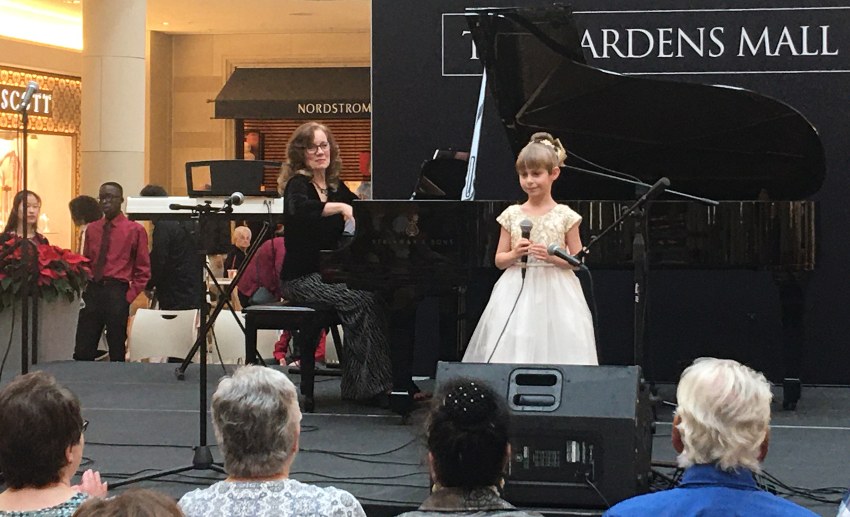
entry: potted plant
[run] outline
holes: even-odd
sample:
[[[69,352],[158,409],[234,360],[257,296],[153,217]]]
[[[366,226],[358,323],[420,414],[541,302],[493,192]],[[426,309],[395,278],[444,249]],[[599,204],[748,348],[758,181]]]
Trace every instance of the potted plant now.
[[[22,289],[25,282],[29,282],[29,296],[38,302],[38,309],[30,312],[30,318],[37,314],[38,361],[70,359],[73,351],[81,294],[91,274],[87,258],[59,247],[46,244],[36,244],[13,235],[0,244],[0,357],[5,356],[7,365],[15,369],[20,367],[20,321]]]

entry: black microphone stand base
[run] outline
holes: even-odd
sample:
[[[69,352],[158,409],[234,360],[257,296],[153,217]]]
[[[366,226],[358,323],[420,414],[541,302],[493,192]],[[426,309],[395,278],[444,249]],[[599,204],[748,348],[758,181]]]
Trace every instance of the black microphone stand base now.
[[[133,477],[117,482],[108,484],[110,489],[143,481],[156,479],[193,470],[208,470],[217,472],[225,475],[226,473],[222,465],[213,461],[212,453],[209,446],[203,445],[194,448],[193,460],[191,465],[179,467],[150,474]]]

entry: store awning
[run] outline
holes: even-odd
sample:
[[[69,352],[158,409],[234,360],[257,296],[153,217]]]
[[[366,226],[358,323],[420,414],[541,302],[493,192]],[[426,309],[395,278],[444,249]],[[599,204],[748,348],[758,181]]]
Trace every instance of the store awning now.
[[[237,68],[230,77],[215,99],[215,118],[248,119],[367,119],[371,117],[371,97],[370,68]]]

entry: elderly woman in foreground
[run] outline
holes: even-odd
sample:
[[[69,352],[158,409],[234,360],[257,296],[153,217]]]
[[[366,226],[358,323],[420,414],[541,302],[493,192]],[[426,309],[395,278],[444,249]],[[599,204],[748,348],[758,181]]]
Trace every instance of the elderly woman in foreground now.
[[[420,517],[444,515],[469,515],[495,517],[541,517],[538,513],[519,510],[499,496],[510,455],[509,432],[509,417],[505,402],[482,382],[473,380],[455,380],[442,388],[427,420],[427,442],[431,476],[435,482],[432,493],[415,512],[404,513],[403,517]]]
[[[52,376],[44,372],[33,372],[14,379],[0,391],[0,469],[5,477],[6,490],[0,494],[0,515],[13,515],[17,517],[69,517],[88,496],[102,496],[106,494],[106,484],[100,482],[99,474],[90,470],[86,471],[79,486],[72,486],[71,481],[81,462],[84,445],[83,433],[87,423],[81,417],[79,400],[73,393],[58,384]]]
[[[187,517],[199,517],[213,515],[246,515],[257,516],[322,515],[346,517],[366,517],[360,503],[348,492],[331,487],[324,488],[304,484],[289,478],[290,469],[299,447],[301,413],[295,386],[283,373],[269,368],[253,366],[246,366],[237,370],[231,377],[222,379],[212,399],[212,418],[214,430],[223,455],[228,478],[205,489],[200,489],[187,493],[178,502]]]

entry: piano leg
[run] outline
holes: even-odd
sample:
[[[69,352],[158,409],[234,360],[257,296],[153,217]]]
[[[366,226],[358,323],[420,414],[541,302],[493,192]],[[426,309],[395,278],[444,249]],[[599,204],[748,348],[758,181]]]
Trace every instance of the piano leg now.
[[[300,390],[303,397],[303,411],[311,414],[315,409],[314,393],[315,367],[315,352],[323,328],[322,326],[314,327],[305,327],[298,331],[293,338],[296,347],[300,355]]]
[[[781,308],[781,317],[783,329],[783,341],[782,352],[784,372],[783,377],[783,410],[795,410],[801,395],[801,384],[800,375],[802,359],[802,352],[805,336],[804,318],[805,314],[805,285],[807,278],[806,272],[783,272],[774,274],[774,280],[779,288]]]
[[[393,389],[390,399],[390,408],[396,413],[406,417],[414,408],[413,394],[419,391],[412,379],[412,369],[414,350],[414,338],[416,315],[416,304],[411,304],[398,308],[394,307],[389,316],[389,336],[393,375]]]

